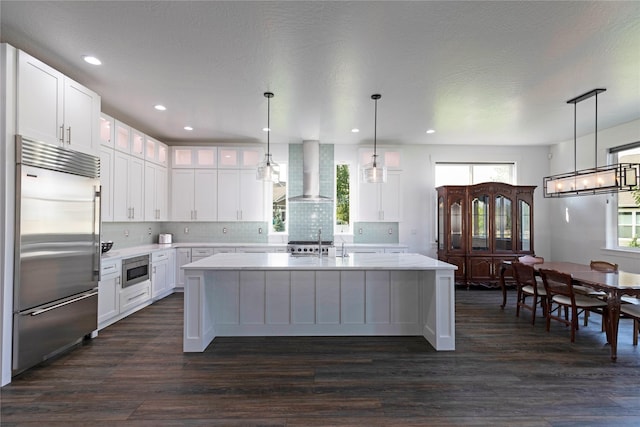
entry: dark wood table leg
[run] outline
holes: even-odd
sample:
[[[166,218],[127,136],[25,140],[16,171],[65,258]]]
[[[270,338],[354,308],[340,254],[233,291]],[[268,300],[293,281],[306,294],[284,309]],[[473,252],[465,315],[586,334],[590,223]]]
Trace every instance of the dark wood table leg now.
[[[617,347],[618,331],[620,314],[621,296],[616,293],[611,293],[608,298],[607,301],[609,320],[608,331],[609,329],[609,342],[611,346],[611,357],[612,361],[616,361],[617,357]]]
[[[500,268],[499,281],[500,286],[502,291],[502,298],[503,296],[502,302],[501,309],[504,309],[506,302],[507,292],[506,287],[505,280],[504,276],[507,269],[507,265],[504,263],[502,263]]]

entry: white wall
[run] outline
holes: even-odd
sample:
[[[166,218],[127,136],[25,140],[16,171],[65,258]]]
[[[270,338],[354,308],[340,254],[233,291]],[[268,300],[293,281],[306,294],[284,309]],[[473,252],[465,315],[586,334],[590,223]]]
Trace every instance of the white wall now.
[[[14,162],[15,156],[15,146],[14,142],[15,126],[15,74],[16,52],[14,48],[5,44],[0,44],[0,101],[0,134],[0,242],[2,246],[0,250],[0,313],[0,386],[8,384],[11,379],[12,323],[13,303],[14,209],[15,182],[14,178],[15,170]]]
[[[550,257],[550,245],[548,201],[543,198],[541,187],[543,177],[548,174],[548,146],[520,146],[516,147],[488,146],[399,145],[402,152],[403,219],[399,225],[399,242],[408,245],[410,251],[436,257],[436,200],[434,167],[436,162],[516,162],[517,183],[521,185],[539,185],[534,194],[534,248],[537,255]],[[335,159],[343,161],[351,161],[357,166],[357,154],[358,146],[344,145],[335,145]]]
[[[640,251],[619,251],[606,249],[606,225],[608,221],[615,220],[615,208],[617,204],[617,195],[592,195],[548,200],[551,229],[551,259],[584,263],[592,259],[601,259],[617,263],[624,270],[640,273]],[[598,132],[598,166],[607,165],[607,153],[609,148],[640,141],[640,119],[619,126],[603,130]],[[574,170],[574,141],[572,139],[551,146],[550,174],[570,172]],[[595,137],[592,133],[577,139],[577,169],[591,168],[595,166]],[[569,220],[565,220],[567,212]]]

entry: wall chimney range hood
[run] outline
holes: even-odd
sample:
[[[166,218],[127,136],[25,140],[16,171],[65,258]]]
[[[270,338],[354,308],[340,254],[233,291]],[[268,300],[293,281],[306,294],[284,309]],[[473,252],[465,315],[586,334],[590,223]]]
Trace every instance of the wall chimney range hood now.
[[[312,202],[316,203],[323,202],[333,202],[332,197],[320,196],[320,152],[319,141],[305,140],[303,144],[303,194],[301,195],[289,198],[289,202]]]

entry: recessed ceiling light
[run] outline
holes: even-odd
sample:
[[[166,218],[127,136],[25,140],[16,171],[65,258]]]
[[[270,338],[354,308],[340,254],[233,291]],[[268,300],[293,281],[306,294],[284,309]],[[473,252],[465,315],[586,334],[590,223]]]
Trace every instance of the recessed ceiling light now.
[[[262,129],[262,130],[266,132],[270,132],[270,128],[266,127]]]
[[[191,131],[193,130],[193,127],[189,126],[184,126],[184,130]]]
[[[82,57],[84,61],[90,64],[95,65],[100,65],[102,64],[101,60],[100,60],[96,57],[88,55],[83,55]]]
[[[435,130],[434,129],[430,129],[426,131],[427,134],[431,134],[435,133]]]
[[[353,128],[351,131],[351,132],[356,133],[360,132],[359,131],[359,129],[357,128]]]
[[[167,108],[163,105],[159,104],[154,106],[155,109],[161,111],[165,111],[166,109]]]

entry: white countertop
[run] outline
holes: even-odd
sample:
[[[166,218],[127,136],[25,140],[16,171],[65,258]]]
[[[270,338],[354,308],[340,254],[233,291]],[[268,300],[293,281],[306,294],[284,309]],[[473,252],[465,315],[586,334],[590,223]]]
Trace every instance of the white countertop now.
[[[310,256],[294,257],[287,253],[222,253],[182,266],[186,270],[457,270],[456,266],[419,254],[394,253],[368,254],[351,254],[345,258],[336,257],[336,258]]]
[[[286,248],[288,243],[203,243],[185,242],[183,243],[161,244],[147,244],[133,247],[123,248],[114,248],[100,257],[104,261],[136,256],[167,249],[186,248],[226,248],[230,247],[237,248]],[[399,244],[373,244],[345,243],[345,248],[353,248],[357,247],[362,248],[374,247],[395,248],[407,248],[407,245]]]

